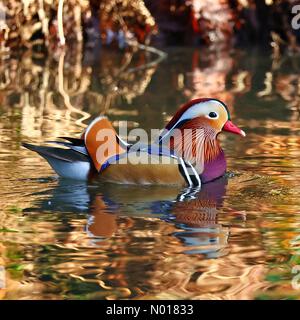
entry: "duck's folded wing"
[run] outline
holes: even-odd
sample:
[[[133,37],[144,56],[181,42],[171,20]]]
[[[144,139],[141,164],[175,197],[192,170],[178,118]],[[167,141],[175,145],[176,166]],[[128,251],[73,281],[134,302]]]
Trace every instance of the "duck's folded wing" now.
[[[105,168],[101,173],[101,181],[106,181],[123,184],[146,184],[153,185],[151,184],[178,185],[184,185],[185,181],[179,169],[179,164],[178,159],[162,155],[149,153],[148,150],[144,150],[137,151],[130,150],[120,156],[112,157],[104,164]]]
[[[103,180],[107,180],[112,182],[123,183],[148,184],[163,184],[182,185],[185,183],[190,186],[197,187],[201,187],[201,180],[195,169],[191,164],[187,163],[181,158],[172,153],[169,149],[156,145],[150,145],[136,144],[129,147],[125,153],[111,157],[102,165],[103,171],[101,175]]]

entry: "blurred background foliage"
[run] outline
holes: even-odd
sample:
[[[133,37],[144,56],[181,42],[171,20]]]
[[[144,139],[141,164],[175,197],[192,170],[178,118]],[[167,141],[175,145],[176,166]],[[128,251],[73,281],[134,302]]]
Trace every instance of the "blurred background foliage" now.
[[[7,19],[2,19],[0,29],[1,52],[21,47],[51,50],[66,43],[71,46],[76,42],[84,42],[91,46],[101,43],[116,45],[120,48],[124,48],[127,42],[133,40],[143,43],[149,44],[152,39],[155,44],[228,46],[237,45],[248,45],[259,44],[265,46],[272,46],[277,52],[285,48],[294,51],[298,51],[299,39],[299,33],[291,28],[292,12],[292,7],[297,1],[291,0],[138,0],[21,0],[3,0],[0,9]]]

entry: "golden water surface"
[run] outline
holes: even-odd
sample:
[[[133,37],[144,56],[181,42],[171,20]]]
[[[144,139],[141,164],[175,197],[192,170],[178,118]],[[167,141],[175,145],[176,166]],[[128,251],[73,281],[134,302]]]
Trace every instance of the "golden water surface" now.
[[[261,51],[207,52],[202,49],[171,48],[166,59],[158,64],[152,62],[156,58],[143,52],[118,52],[101,48],[60,52],[46,56],[40,53],[25,52],[1,58],[0,75],[0,299],[268,299],[300,299],[300,293],[300,134],[300,57],[286,56],[272,58],[270,54]],[[228,104],[234,121],[248,133],[245,139],[228,134],[220,136],[228,161],[228,173],[226,177],[204,186],[180,201],[181,195],[187,191],[169,187],[99,185],[59,180],[43,159],[21,146],[21,141],[40,143],[61,136],[77,136],[92,119],[100,114],[106,114],[117,127],[127,120],[130,127],[161,128],[181,104],[192,98],[204,96],[219,98]]]

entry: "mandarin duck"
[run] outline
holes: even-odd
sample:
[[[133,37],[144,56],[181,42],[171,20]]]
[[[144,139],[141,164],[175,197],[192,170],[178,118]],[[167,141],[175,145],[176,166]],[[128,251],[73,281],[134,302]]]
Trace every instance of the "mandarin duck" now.
[[[227,106],[219,100],[210,98],[201,98],[192,100],[181,107],[162,131],[154,143],[149,145],[141,143],[129,144],[120,138],[107,118],[102,115],[90,123],[80,138],[61,137],[66,141],[50,141],[64,147],[40,146],[24,143],[23,146],[37,153],[47,160],[50,165],[60,177],[80,180],[97,179],[102,182],[112,182],[122,184],[159,184],[195,187],[223,176],[226,171],[226,159],[217,138],[220,132],[225,131],[245,136],[245,132],[232,123]]]

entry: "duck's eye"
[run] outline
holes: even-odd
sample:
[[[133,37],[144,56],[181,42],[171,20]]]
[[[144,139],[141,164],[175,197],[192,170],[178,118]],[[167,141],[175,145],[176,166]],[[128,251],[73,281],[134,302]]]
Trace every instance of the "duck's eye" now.
[[[218,116],[219,115],[215,112],[210,112],[208,116],[210,117],[208,118],[217,118]]]

